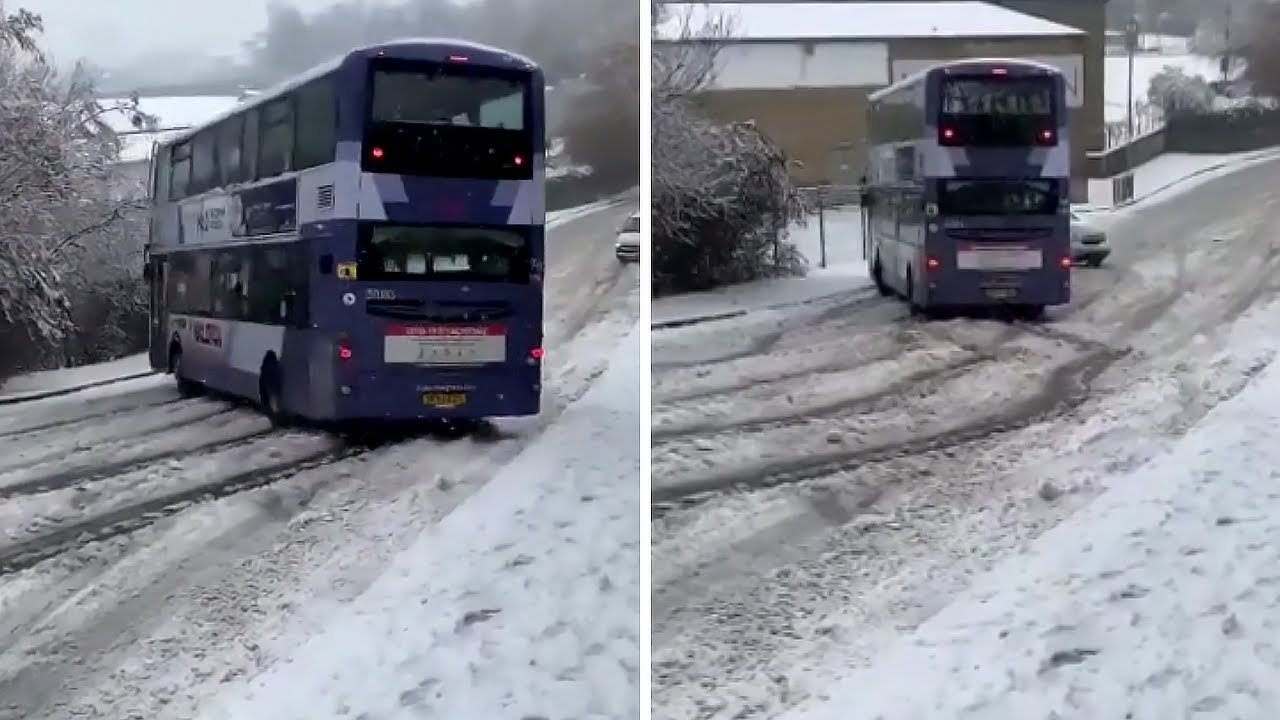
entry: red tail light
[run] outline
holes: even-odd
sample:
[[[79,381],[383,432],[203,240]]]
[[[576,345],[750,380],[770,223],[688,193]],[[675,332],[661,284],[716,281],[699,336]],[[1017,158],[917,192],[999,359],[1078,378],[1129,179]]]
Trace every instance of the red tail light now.
[[[942,127],[939,132],[939,136],[941,144],[948,145],[954,143],[956,140],[956,132],[954,128],[948,127]]]
[[[375,146],[370,151],[370,156],[375,159],[379,159],[383,158],[385,153],[383,149]]]
[[[542,360],[544,356],[544,352],[543,348],[539,347],[535,347],[529,351],[529,358],[536,360]]]
[[[1037,142],[1042,145],[1050,146],[1056,144],[1056,132],[1052,129],[1042,129],[1037,136]]]
[[[514,158],[514,164],[517,166],[522,166],[524,161],[523,157],[517,154]]]
[[[351,360],[353,357],[353,351],[351,347],[346,345],[339,345],[337,349],[337,354],[340,360]]]
[[[1064,256],[1060,261],[1061,268],[1068,269],[1073,268],[1074,262],[1071,256]]]
[[[928,270],[936,270],[940,268],[940,263],[938,259],[930,257],[926,259],[926,266]]]

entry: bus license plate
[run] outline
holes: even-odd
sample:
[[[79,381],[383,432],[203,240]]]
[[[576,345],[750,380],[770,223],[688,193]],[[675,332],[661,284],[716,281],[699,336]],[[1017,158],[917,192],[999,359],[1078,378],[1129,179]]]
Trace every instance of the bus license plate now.
[[[423,404],[432,407],[440,409],[450,409],[459,407],[465,404],[467,397],[466,393],[447,393],[430,392],[422,394]]]
[[[986,292],[987,297],[994,300],[1005,300],[1013,298],[1017,295],[1017,291],[1014,289],[988,289]]]

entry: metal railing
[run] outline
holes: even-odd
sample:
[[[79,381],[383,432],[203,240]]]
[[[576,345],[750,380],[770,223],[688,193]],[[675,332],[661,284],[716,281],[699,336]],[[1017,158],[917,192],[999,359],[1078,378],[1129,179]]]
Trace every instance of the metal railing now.
[[[820,257],[818,266],[825,269],[828,265],[827,238],[827,213],[836,209],[852,207],[860,207],[863,190],[863,185],[819,185],[799,188],[799,194],[807,216],[817,216]],[[866,256],[866,235],[864,227],[862,247],[864,260]]]

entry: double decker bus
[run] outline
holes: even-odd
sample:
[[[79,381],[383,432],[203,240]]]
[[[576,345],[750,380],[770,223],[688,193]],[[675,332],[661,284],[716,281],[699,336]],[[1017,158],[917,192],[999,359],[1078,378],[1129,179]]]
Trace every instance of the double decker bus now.
[[[145,272],[151,291],[150,365],[173,375],[185,396],[209,389],[254,400],[274,419],[337,422],[431,420],[468,421],[539,413],[542,377],[544,221],[544,78],[532,60],[498,49],[456,40],[406,40],[359,48],[250,99],[225,114],[158,145],[153,152],[150,233]]]
[[[1030,319],[1042,315],[1046,306],[1068,303],[1071,295],[1070,180],[1067,102],[1064,78],[1058,69],[1035,62],[1011,59],[972,59],[939,64],[871,94],[869,106],[869,144],[864,211],[865,245],[870,274],[881,294],[902,296],[915,311],[956,310],[1000,306]]]

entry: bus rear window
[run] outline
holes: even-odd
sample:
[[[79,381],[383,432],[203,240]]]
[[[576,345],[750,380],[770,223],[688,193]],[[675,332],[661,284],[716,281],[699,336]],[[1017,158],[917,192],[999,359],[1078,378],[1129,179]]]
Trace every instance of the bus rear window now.
[[[1059,204],[1058,182],[1054,180],[945,180],[940,182],[938,190],[939,213],[943,216],[1003,216],[1052,215],[1057,213]]]
[[[375,172],[462,178],[517,179],[532,178],[531,73],[456,63],[439,63],[382,59],[373,62],[370,78],[370,99],[365,135],[364,170]]]
[[[1017,147],[1056,146],[1058,142],[1053,80],[1047,77],[1019,78],[1003,78],[996,76],[954,77],[943,80],[940,118],[939,141],[945,145],[988,147]]]
[[[1049,77],[1015,78],[993,76],[989,77],[948,77],[943,83],[942,114],[952,116],[983,115],[1022,117],[1051,117],[1053,113],[1053,83]]]
[[[378,224],[362,226],[358,242],[357,275],[360,280],[381,281],[471,281],[527,284],[530,280],[530,265],[529,240],[526,230],[503,227],[464,226],[460,227],[386,225]]]

